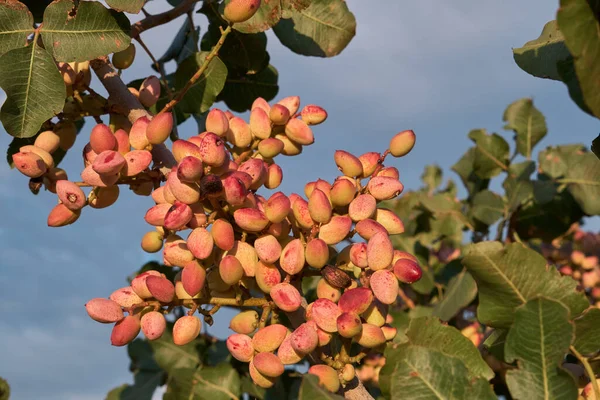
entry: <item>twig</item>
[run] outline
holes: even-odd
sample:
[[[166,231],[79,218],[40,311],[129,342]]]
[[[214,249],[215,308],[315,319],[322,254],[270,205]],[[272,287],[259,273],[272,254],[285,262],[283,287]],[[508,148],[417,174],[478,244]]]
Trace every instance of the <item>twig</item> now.
[[[408,297],[402,288],[399,288],[399,293],[398,293],[401,298],[407,306],[408,308],[413,309],[415,308],[415,304],[414,304],[413,300]]]
[[[143,32],[154,27],[165,24],[188,12],[193,10],[195,3],[200,0],[184,0],[182,3],[168,11],[159,14],[151,15],[139,21],[132,25],[130,35],[132,39],[135,39]]]
[[[577,359],[582,363],[587,374],[591,381],[594,394],[594,398],[600,399],[600,387],[599,387],[593,370],[587,359],[583,356],[576,350],[574,346],[570,346],[570,350]]]
[[[158,113],[161,114],[171,110],[176,104],[180,102],[187,92],[195,83],[202,75],[205,72],[213,58],[218,54],[218,52],[224,43],[227,35],[231,32],[232,28],[230,24],[228,27],[223,30],[220,39],[207,56],[202,64],[195,74],[191,77],[184,87],[175,97],[175,98],[165,105],[165,107]]]

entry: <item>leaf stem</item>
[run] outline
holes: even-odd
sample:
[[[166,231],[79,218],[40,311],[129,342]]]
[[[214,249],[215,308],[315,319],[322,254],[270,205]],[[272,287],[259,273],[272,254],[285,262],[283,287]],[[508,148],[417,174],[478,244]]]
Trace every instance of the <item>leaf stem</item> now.
[[[582,363],[587,374],[591,381],[594,394],[596,399],[600,399],[600,389],[593,370],[591,366],[585,357],[576,350],[574,346],[570,346],[570,350],[577,359]]]
[[[231,31],[232,29],[231,25],[230,25],[222,31],[221,36],[219,40],[212,49],[210,53],[206,57],[204,61],[200,67],[196,72],[189,80],[183,88],[177,94],[174,99],[168,102],[164,107],[157,115],[171,110],[175,105],[181,101],[187,92],[196,82],[202,75],[207,69],[209,65],[213,58],[217,56],[218,52],[224,43],[227,36]]]

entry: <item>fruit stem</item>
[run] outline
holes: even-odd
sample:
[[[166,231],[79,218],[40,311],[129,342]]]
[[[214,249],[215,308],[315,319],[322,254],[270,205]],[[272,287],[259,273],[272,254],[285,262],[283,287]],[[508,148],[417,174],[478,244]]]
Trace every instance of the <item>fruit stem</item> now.
[[[212,49],[210,53],[206,57],[204,61],[200,67],[196,72],[189,80],[181,91],[177,94],[173,100],[169,101],[157,115],[159,115],[163,113],[171,110],[175,105],[181,101],[187,92],[196,82],[202,75],[207,69],[209,65],[213,58],[217,56],[218,52],[224,43],[227,36],[230,33],[232,29],[231,25],[228,25],[222,32],[221,36],[219,40]]]
[[[351,338],[342,338],[342,344],[339,355],[339,361],[344,364],[348,363],[351,357],[350,356],[351,342]]]
[[[399,295],[404,302],[408,308],[413,309],[415,308],[415,304],[414,304],[413,300],[409,298],[401,287],[399,289]]]
[[[270,303],[266,303],[268,304],[263,305],[263,309],[261,317],[259,323],[259,329],[261,329],[265,327],[266,323],[267,320],[272,308],[272,304]]]
[[[570,350],[577,359],[582,363],[587,374],[591,381],[593,390],[594,392],[594,396],[596,399],[600,399],[600,389],[593,370],[587,359],[581,354],[576,350],[574,346],[570,346]]]

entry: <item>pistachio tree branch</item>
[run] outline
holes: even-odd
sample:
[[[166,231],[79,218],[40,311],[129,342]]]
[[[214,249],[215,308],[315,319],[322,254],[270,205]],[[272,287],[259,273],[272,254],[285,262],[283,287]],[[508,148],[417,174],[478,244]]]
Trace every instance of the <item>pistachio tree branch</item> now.
[[[168,11],[158,14],[148,16],[132,25],[130,35],[132,39],[137,39],[141,33],[147,30],[167,23],[193,10],[195,3],[200,0],[184,0],[182,3]]]
[[[128,118],[131,123],[142,117],[152,118],[152,116],[129,90],[120,77],[106,56],[91,60],[90,65],[94,71],[98,78],[109,94],[109,100],[114,104],[116,109]],[[172,154],[163,144],[153,146],[152,151],[153,161],[155,165],[163,168],[164,172],[176,165],[176,161]]]
[[[174,99],[168,102],[165,106],[159,113],[160,114],[171,110],[175,105],[181,101],[187,92],[196,82],[202,75],[206,70],[214,57],[217,56],[218,52],[224,43],[227,35],[231,32],[232,28],[230,24],[227,28],[223,29],[219,40],[212,49],[210,53],[206,57],[204,61],[200,67],[196,72],[189,80],[186,84],[177,94]]]

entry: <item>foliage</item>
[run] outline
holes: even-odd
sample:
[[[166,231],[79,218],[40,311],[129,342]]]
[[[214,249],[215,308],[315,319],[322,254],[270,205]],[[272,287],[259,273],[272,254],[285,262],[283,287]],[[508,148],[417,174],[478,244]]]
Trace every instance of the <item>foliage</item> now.
[[[0,0],[0,86],[8,96],[0,112],[3,127],[14,138],[7,151],[7,161],[25,175],[34,194],[44,187],[60,199],[48,216],[48,226],[60,227],[78,221],[84,207],[105,208],[118,200],[120,186],[155,200],[144,219],[156,228],[142,237],[142,249],[151,253],[162,251],[162,262],[149,262],[129,278],[129,286],[85,304],[90,318],[113,325],[111,344],[127,347],[134,382],[110,390],[107,399],[150,399],[162,386],[165,399],[303,399],[375,398],[544,399],[598,398],[600,299],[600,235],[581,229],[587,217],[600,215],[600,145],[565,144],[536,149],[548,133],[545,117],[529,98],[516,100],[503,111],[504,133],[475,129],[466,134],[472,144],[452,167],[465,188],[444,180],[444,171],[437,165],[425,166],[420,189],[405,191],[389,159],[407,154],[415,144],[415,132],[405,130],[392,137],[388,150],[357,155],[338,150],[333,157],[342,175],[332,183],[321,180],[305,184],[304,195],[277,193],[267,200],[257,191],[278,188],[283,175],[274,157],[298,155],[315,141],[312,128],[326,120],[326,110],[312,104],[300,108],[300,98],[292,96],[272,101],[278,94],[278,71],[270,62],[265,31],[272,29],[279,42],[301,56],[332,57],[344,51],[356,33],[356,20],[344,0],[283,0],[169,1],[170,10],[132,24],[125,13],[140,14],[145,1],[84,1],[25,2]],[[540,36],[513,50],[516,65],[533,76],[564,82],[572,99],[584,111],[600,119],[600,40],[599,1],[561,0],[556,21],[547,22]],[[147,50],[142,32],[187,14],[163,56],[152,58],[155,75],[124,83],[113,67],[128,69],[141,49]],[[68,181],[66,172],[56,167],[72,146],[86,119],[96,121],[83,155],[82,182]],[[201,320],[210,326],[221,306],[243,310],[230,321],[231,336],[223,342],[201,332]],[[192,116],[204,133],[179,141],[177,126]],[[236,112],[250,111],[249,121],[214,107],[217,101]],[[0,378],[0,399],[8,398],[9,385]],[[92,88],[99,83],[109,92],[110,101]],[[196,13],[206,16],[207,26],[195,25]],[[188,239],[177,236],[190,228]],[[308,374],[297,372],[308,364]]]

